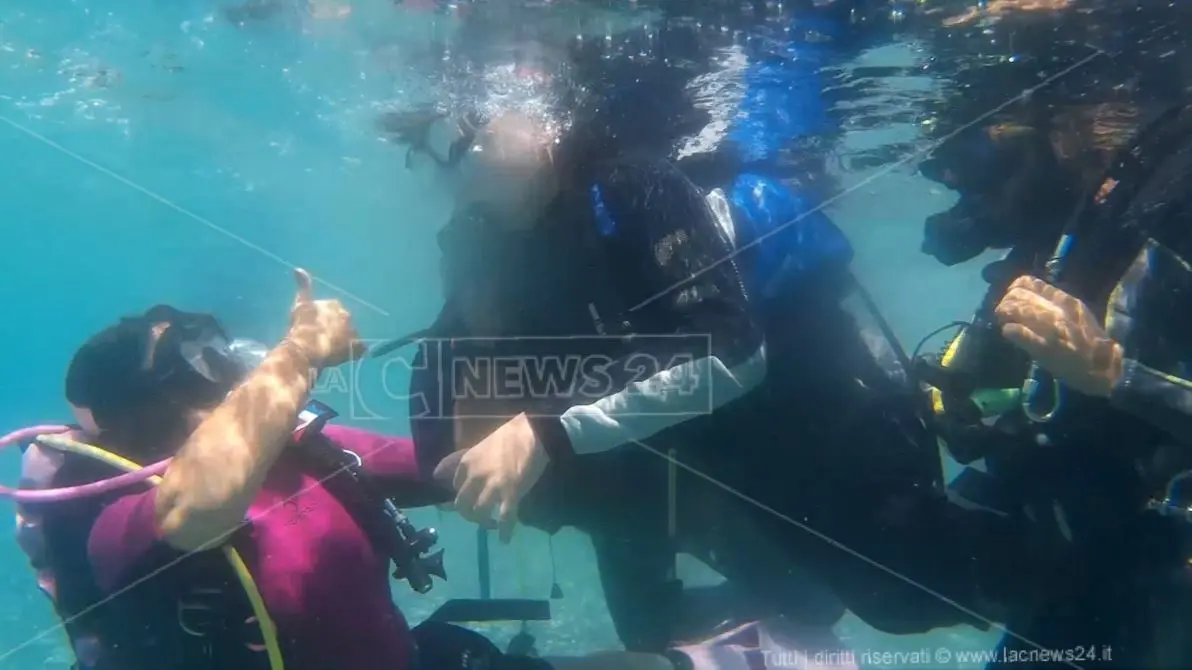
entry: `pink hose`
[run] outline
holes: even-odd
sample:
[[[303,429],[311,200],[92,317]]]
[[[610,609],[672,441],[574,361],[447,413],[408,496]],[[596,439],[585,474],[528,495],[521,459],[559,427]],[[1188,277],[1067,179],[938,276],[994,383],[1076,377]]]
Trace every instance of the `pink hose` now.
[[[161,474],[168,466],[169,458],[136,471],[126,473],[107,479],[81,485],[63,488],[31,490],[0,486],[0,498],[10,499],[22,504],[67,501],[104,494],[145,480],[152,476]],[[28,427],[8,434],[0,438],[0,449],[29,442],[40,435],[68,433],[72,431],[71,426],[48,424]]]

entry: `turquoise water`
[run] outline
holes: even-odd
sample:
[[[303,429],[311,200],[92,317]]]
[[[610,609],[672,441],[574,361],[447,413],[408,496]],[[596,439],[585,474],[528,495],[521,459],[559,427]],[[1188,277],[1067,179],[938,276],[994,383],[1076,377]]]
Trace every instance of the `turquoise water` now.
[[[85,337],[118,317],[163,302],[217,314],[236,335],[271,341],[282,334],[293,289],[292,266],[308,267],[324,283],[319,292],[344,299],[365,338],[391,338],[424,326],[440,304],[433,234],[446,218],[449,203],[427,174],[404,169],[404,154],[376,141],[370,120],[386,102],[426,97],[427,84],[410,75],[429,31],[451,29],[425,19],[384,20],[386,7],[358,7],[352,21],[284,20],[237,29],[212,16],[204,3],[27,3],[0,9],[0,218],[5,234],[0,294],[8,311],[1,341],[6,347],[0,428],[66,419],[61,387],[68,358]],[[840,175],[853,190],[831,209],[858,249],[858,269],[904,341],[912,342],[941,323],[965,317],[982,292],[976,264],[943,270],[917,251],[922,217],[951,204],[951,196],[933,191],[907,168]],[[15,543],[0,544],[0,668],[66,668],[69,661],[60,632]],[[570,654],[617,646],[585,538],[565,531],[553,541],[563,593],[552,626],[535,628],[542,652]],[[404,404],[397,399],[407,379],[400,367],[368,364],[351,381],[351,395],[329,379],[321,397],[363,426],[398,433],[407,431]],[[441,528],[451,580],[426,597],[414,597],[401,583],[394,588],[405,612],[416,622],[449,597],[477,596],[474,530],[449,514],[424,510],[413,513],[415,522]],[[547,597],[552,580],[547,538],[524,528],[511,547],[493,549],[493,596]],[[998,635],[959,629],[924,637],[882,637],[850,619],[840,629],[854,649],[989,648]],[[917,138],[920,128],[910,124],[845,135],[843,152]],[[923,55],[905,44],[861,54],[858,64],[912,64]],[[879,91],[896,105],[902,95],[931,89],[931,81],[907,79]],[[0,453],[0,478],[16,481],[18,456]],[[717,579],[692,561],[688,575],[695,581]],[[496,627],[485,631],[504,640],[516,630]]]

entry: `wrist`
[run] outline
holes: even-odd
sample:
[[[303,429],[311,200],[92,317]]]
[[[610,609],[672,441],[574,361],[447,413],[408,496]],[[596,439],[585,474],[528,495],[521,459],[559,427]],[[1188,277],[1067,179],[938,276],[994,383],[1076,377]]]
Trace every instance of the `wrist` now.
[[[309,386],[313,386],[315,380],[325,366],[315,357],[311,353],[308,347],[288,336],[280,341],[275,350],[281,350],[291,363],[292,369],[308,378]]]
[[[287,350],[304,362],[306,367],[312,370],[320,370],[325,367],[320,359],[313,354],[313,347],[305,343],[291,331],[278,343],[277,348]]]
[[[526,420],[539,448],[545,455],[550,462],[566,461],[573,457],[574,453],[570,439],[562,423],[557,417],[547,416],[527,416]]]

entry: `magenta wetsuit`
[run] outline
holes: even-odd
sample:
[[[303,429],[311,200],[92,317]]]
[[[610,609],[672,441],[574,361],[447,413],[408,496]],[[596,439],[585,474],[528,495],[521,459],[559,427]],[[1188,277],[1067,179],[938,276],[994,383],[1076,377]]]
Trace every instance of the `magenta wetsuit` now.
[[[407,670],[413,646],[407,622],[391,600],[388,557],[378,553],[350,514],[317,480],[282,458],[269,473],[249,515],[251,520],[246,537],[254,550],[242,552],[276,626],[288,670]],[[163,541],[155,525],[155,490],[120,497],[100,514],[90,533],[88,553],[99,587],[109,594],[145,577],[146,557],[160,555]],[[407,505],[438,503],[441,493],[419,479],[411,440],[330,424],[323,433],[338,445],[361,456],[365,471]]]

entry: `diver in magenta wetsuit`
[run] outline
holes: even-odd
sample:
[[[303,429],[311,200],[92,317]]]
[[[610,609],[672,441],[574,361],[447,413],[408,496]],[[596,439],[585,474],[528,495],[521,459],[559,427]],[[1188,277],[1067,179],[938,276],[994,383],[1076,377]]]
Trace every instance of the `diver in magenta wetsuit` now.
[[[318,421],[295,434],[315,375],[349,359],[355,336],[348,314],[336,301],[310,299],[309,278],[305,274],[287,335],[251,373],[236,363],[223,332],[213,318],[160,306],[92,336],[73,358],[65,389],[79,423],[75,436],[140,464],[172,458],[158,486],[123,488],[100,497],[21,505],[20,539],[67,629],[81,669],[276,668],[279,656],[287,668],[401,669],[412,667],[415,643],[405,619],[392,602],[389,586],[391,561],[422,591],[435,567],[422,561],[419,541],[429,539],[396,515],[388,533],[379,528],[382,496],[398,505],[426,505],[441,500],[441,492],[419,480],[409,441]],[[25,453],[24,488],[63,488],[113,476],[112,468],[78,455],[50,453],[38,444]],[[230,546],[242,556],[275,630],[261,620],[220,548]],[[359,456],[360,467],[329,476],[350,463],[346,455]]]
[[[229,341],[213,318],[160,305],[137,317],[125,319],[88,340],[71,362],[66,392],[79,424],[67,430],[74,440],[96,444],[105,454],[158,464],[115,478],[112,464],[80,446],[62,451],[55,426],[37,426],[0,438],[1,447],[41,435],[24,453],[21,490],[0,487],[0,494],[18,501],[18,539],[69,634],[79,670],[271,670],[290,669],[420,670],[484,667],[493,670],[713,670],[768,653],[794,654],[784,645],[782,624],[752,624],[665,656],[622,652],[545,659],[504,654],[479,634],[434,620],[410,629],[390,598],[389,568],[423,593],[431,574],[442,574],[427,553],[434,536],[413,528],[393,506],[444,501],[444,492],[418,478],[411,441],[326,423],[335,414],[306,395],[317,371],[349,358],[354,335],[347,312],[335,301],[310,301],[308,276],[300,274],[302,284],[288,335],[271,351],[243,340]],[[165,475],[156,489],[146,486],[152,473]]]
[[[349,314],[336,300],[312,300],[309,275],[299,271],[300,286],[286,337],[271,351],[229,341],[214,318],[160,306],[108,328],[88,340],[71,361],[65,392],[79,423],[68,434],[82,445],[60,452],[52,435],[27,448],[23,461],[22,490],[0,489],[18,502],[18,538],[69,635],[79,670],[307,670],[399,670],[462,667],[464,662],[483,662],[494,670],[604,669],[605,657],[542,659],[504,655],[479,634],[445,623],[426,621],[412,631],[390,596],[390,572],[421,593],[430,589],[432,575],[442,576],[433,531],[415,529],[396,507],[449,500],[443,489],[418,476],[411,441],[326,423],[335,413],[307,397],[317,374],[359,353]],[[152,466],[138,471],[132,483],[113,476],[118,459]],[[647,669],[665,659],[621,656],[618,667]],[[4,446],[44,430],[37,427],[4,438]],[[151,473],[163,475],[156,488],[147,485]]]

